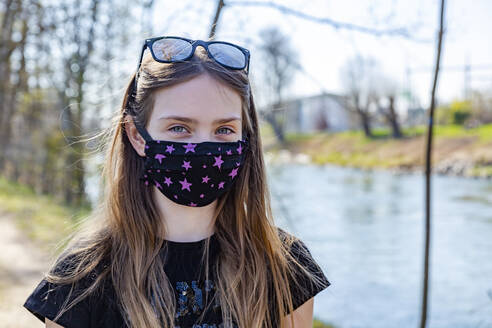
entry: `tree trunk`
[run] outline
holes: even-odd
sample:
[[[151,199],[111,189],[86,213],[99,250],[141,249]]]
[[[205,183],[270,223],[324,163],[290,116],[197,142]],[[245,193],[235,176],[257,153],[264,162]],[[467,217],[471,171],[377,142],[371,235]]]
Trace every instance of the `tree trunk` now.
[[[21,11],[21,5],[20,1],[10,0],[5,3],[0,32],[0,119],[0,172],[4,170],[6,159],[6,150],[9,144],[10,139],[11,125],[14,109],[14,104],[11,95],[11,91],[15,92],[15,88],[10,85],[11,79],[11,61],[10,59],[17,44],[13,41],[14,27],[18,15]]]
[[[364,133],[366,137],[371,138],[373,137],[370,121],[370,115],[364,111],[362,110],[360,110],[358,111]]]
[[[390,98],[389,96],[389,102],[390,102],[387,115],[387,118],[390,124],[392,130],[392,134],[394,138],[401,138],[402,136],[400,126],[398,121],[398,117],[396,113],[394,103],[395,103],[395,99],[392,95]]]

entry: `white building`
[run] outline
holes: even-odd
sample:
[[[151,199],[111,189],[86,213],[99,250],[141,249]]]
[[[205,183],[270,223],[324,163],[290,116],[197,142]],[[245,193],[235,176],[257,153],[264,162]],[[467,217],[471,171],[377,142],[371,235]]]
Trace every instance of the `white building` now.
[[[326,93],[322,94],[298,98],[284,102],[281,107],[276,110],[280,112],[284,115],[285,123],[285,132],[300,133],[307,133],[321,131],[338,132],[357,128],[356,120],[352,119],[350,114],[344,107],[344,97],[338,95]]]

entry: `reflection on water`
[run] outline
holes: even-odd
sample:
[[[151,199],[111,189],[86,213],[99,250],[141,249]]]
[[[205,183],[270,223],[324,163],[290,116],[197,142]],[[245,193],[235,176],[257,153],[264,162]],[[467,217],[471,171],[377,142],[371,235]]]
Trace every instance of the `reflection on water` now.
[[[382,171],[367,172],[354,169],[311,165],[290,164],[267,167],[274,209],[278,224],[304,240],[332,284],[315,299],[315,315],[339,327],[416,327],[420,318],[421,280],[423,268],[424,214],[424,177],[420,174],[396,175]],[[492,181],[450,177],[435,176],[433,180],[432,197],[431,283],[428,327],[492,327]]]

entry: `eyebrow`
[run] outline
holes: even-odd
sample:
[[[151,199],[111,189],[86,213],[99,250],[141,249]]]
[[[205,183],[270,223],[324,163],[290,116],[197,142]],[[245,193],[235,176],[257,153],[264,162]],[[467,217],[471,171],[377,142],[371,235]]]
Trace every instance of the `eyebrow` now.
[[[195,119],[187,117],[173,115],[171,116],[163,116],[157,119],[160,120],[164,120],[164,119],[181,121],[195,124],[199,122]],[[214,120],[213,123],[225,123],[233,121],[240,121],[240,117],[234,116],[233,117],[218,119]]]

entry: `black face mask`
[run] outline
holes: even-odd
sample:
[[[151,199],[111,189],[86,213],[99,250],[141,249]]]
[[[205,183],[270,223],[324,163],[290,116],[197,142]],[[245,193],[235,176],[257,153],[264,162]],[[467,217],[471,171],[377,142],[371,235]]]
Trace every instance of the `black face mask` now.
[[[233,142],[213,142],[209,141],[198,143],[190,143],[161,140],[154,140],[145,129],[135,121],[137,129],[146,142],[145,147],[145,168],[140,178],[147,185],[153,185],[169,199],[178,204],[194,207],[201,207],[211,203],[231,188],[240,173],[241,167],[244,161],[247,138]]]

